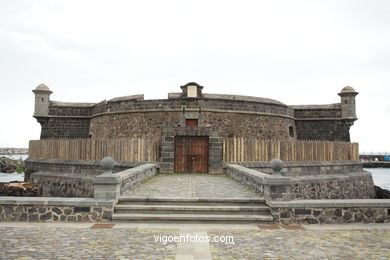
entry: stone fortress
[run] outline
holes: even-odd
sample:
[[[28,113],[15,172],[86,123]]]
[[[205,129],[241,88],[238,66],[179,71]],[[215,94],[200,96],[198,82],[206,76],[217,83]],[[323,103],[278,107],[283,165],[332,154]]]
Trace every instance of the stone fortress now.
[[[181,87],[182,93],[168,93],[168,99],[144,100],[144,95],[135,95],[115,98],[97,103],[69,103],[50,100],[51,91],[46,85],[41,84],[33,91],[35,95],[35,109],[34,116],[42,126],[41,139],[60,138],[122,138],[131,137],[160,138],[161,130],[165,127],[174,127],[193,126],[214,129],[223,137],[233,136],[258,137],[269,139],[283,139],[345,141],[350,141],[349,129],[357,119],[355,109],[355,97],[358,93],[351,87],[347,86],[338,94],[341,98],[340,103],[323,105],[298,105],[290,106],[275,100],[264,98],[245,96],[211,94],[203,93],[203,87],[196,83],[192,82]]]
[[[25,178],[37,184],[39,196],[47,198],[33,200],[4,200],[0,206],[0,219],[38,219],[45,222],[47,214],[51,221],[101,221],[105,220],[120,221],[155,220],[178,221],[219,221],[301,223],[390,222],[390,200],[377,200],[371,174],[363,169],[358,156],[358,144],[350,142],[349,129],[357,119],[355,98],[358,93],[351,87],[347,86],[340,91],[340,103],[324,105],[287,105],[275,100],[257,97],[211,94],[203,93],[203,87],[196,83],[192,82],[181,87],[181,93],[168,93],[168,99],[145,100],[143,95],[119,97],[97,103],[67,103],[50,100],[51,90],[41,83],[35,90],[35,107],[34,116],[42,127],[41,138],[30,142],[29,157],[26,161],[27,172]],[[160,197],[167,194],[162,187],[157,187],[161,192],[156,197],[126,198],[129,191],[158,173],[194,173],[225,174],[252,191],[257,198],[241,198],[234,191],[218,190],[217,186],[198,186],[210,189],[206,198]],[[111,155],[117,162],[114,168],[102,174],[99,160]],[[1,212],[2,205],[23,205],[23,213]],[[28,215],[39,204],[45,216]],[[276,158],[283,159],[275,169],[270,161]],[[193,175],[190,187],[196,185],[193,180],[211,175]],[[164,208],[172,204],[169,214],[157,208]],[[71,215],[65,216],[56,214],[65,210]],[[172,188],[181,194],[181,186]],[[140,212],[129,208],[141,208]],[[260,210],[255,212],[254,205]],[[185,211],[190,206],[192,211]]]
[[[355,97],[358,93],[353,88],[348,86],[342,89],[339,95],[342,101],[336,104],[322,105],[289,106],[275,100],[263,98],[246,96],[211,94],[203,93],[203,87],[196,83],[192,82],[181,87],[181,93],[168,93],[168,99],[144,100],[144,95],[138,95],[119,97],[97,103],[69,103],[50,100],[51,90],[45,85],[41,84],[33,91],[35,95],[35,109],[34,116],[42,126],[41,139],[71,139],[80,138],[103,139],[136,138],[156,139],[161,141],[159,158],[160,164],[160,172],[166,173],[175,172],[199,172],[222,173],[222,147],[223,138],[230,137],[260,138],[271,140],[297,140],[350,141],[349,129],[356,119],[355,104]],[[186,157],[192,157],[192,162]]]

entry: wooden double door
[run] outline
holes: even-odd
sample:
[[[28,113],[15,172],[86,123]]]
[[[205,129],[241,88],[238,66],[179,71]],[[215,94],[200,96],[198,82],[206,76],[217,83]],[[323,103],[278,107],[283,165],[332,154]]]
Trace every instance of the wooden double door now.
[[[174,168],[175,173],[208,173],[209,149],[209,137],[189,136],[176,136],[174,140],[175,149],[175,153]]]

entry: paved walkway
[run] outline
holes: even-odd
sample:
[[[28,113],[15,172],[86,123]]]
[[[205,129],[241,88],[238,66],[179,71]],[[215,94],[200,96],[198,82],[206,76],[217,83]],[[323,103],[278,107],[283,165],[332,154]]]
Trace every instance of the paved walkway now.
[[[267,226],[248,225],[196,224],[116,224],[112,227],[107,228],[89,223],[76,224],[64,223],[4,223],[0,224],[0,259],[150,259],[341,259],[390,259],[390,224],[350,225]],[[209,236],[211,241],[185,241],[186,236],[190,238]],[[213,241],[215,237],[234,238],[228,243],[218,243]],[[181,235],[184,241],[170,242],[165,238]]]
[[[260,196],[248,188],[236,182],[227,176],[223,175],[197,174],[160,174],[150,179],[145,183],[136,187],[123,196],[136,197],[162,197],[185,198],[257,198]]]
[[[240,224],[157,224],[135,223],[128,224],[58,223],[13,223],[0,222],[0,259],[146,259],[175,259],[180,260],[197,259],[201,260],[214,259],[346,259],[390,259],[390,224],[342,225],[319,225],[297,226]],[[198,175],[159,175],[128,192],[127,196],[139,197],[224,198],[255,198],[259,196],[225,176],[214,176]]]

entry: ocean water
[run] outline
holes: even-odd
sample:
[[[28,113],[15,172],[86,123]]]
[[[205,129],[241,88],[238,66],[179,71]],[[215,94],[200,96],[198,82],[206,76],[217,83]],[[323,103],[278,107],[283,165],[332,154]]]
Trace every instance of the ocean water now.
[[[19,181],[24,181],[24,173],[19,173],[21,174],[15,173],[0,173],[0,182],[4,182]],[[0,155],[0,157],[6,157],[12,159],[18,160],[20,159],[24,160],[28,158],[28,155],[23,154],[21,155]]]
[[[390,190],[390,168],[364,168],[364,170],[371,172],[373,177],[374,184],[384,189]]]
[[[25,160],[29,157],[28,156],[27,154],[8,155],[1,155],[0,153],[0,157],[4,157],[16,160],[23,159],[21,160]]]
[[[19,173],[21,174],[15,173],[0,173],[0,182],[8,182],[6,183],[13,181],[24,181],[24,173]]]

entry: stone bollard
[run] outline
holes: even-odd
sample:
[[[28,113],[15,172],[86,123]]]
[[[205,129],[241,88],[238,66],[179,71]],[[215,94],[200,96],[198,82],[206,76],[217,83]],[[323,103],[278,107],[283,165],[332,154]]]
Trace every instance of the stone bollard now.
[[[121,181],[120,177],[112,173],[112,169],[113,169],[116,163],[111,157],[106,157],[101,160],[101,166],[104,172],[101,175],[95,176],[93,181],[94,185],[94,199],[101,199],[118,200],[120,193],[120,189]]]
[[[273,174],[272,175],[276,177],[278,176],[282,176],[283,175],[284,177],[284,174],[281,174],[282,169],[286,166],[285,165],[283,161],[279,159],[276,158],[271,161],[271,169],[273,170]]]

